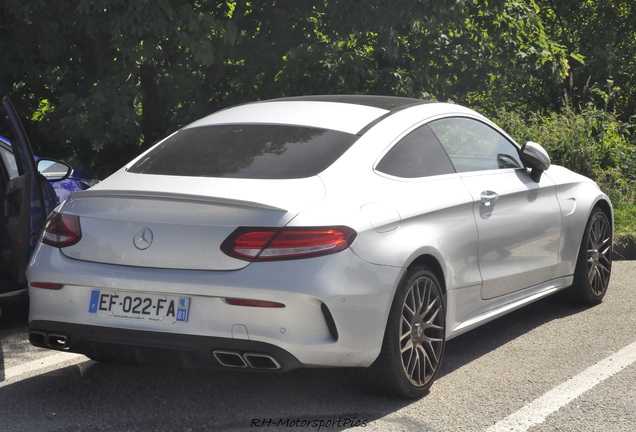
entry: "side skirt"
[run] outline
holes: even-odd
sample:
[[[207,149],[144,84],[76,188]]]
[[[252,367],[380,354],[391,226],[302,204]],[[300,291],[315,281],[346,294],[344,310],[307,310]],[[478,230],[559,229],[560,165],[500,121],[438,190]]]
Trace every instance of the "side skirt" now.
[[[447,340],[451,339],[479,326],[562,290],[572,285],[574,276],[565,276],[508,295],[487,300],[481,299],[480,286],[448,291],[447,296],[447,313],[448,327]],[[476,305],[480,307],[469,308],[468,305]],[[460,305],[464,307],[463,311]]]

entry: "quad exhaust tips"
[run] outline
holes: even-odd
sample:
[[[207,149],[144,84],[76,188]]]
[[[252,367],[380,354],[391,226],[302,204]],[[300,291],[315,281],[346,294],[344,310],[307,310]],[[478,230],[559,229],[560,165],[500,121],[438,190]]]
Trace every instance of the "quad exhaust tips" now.
[[[248,369],[277,371],[282,369],[282,364],[270,354],[254,352],[247,352],[227,350],[213,350],[213,355],[220,365],[230,368],[239,368]],[[68,351],[70,347],[70,340],[68,335],[60,332],[49,332],[38,330],[31,330],[29,333],[29,340],[32,345],[39,347],[64,351]]]
[[[216,350],[212,353],[220,364],[227,367],[238,368],[249,368],[261,370],[280,370],[282,366],[275,358],[268,354],[256,353],[242,353],[234,351]]]

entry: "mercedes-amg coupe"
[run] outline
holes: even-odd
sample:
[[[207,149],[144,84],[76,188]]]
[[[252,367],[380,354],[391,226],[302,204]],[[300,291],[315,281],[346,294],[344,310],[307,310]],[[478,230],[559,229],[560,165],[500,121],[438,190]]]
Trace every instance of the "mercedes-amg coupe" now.
[[[426,393],[440,371],[445,341],[534,301],[564,289],[575,302],[600,303],[609,285],[614,213],[609,199],[592,180],[552,163],[544,148],[531,141],[521,146],[486,117],[462,106],[399,97],[342,95],[294,97],[245,104],[216,112],[177,131],[89,190],[74,193],[50,215],[28,270],[30,301],[30,342],[36,346],[82,353],[95,360],[284,371],[300,367],[370,367],[367,375],[388,394],[416,398]]]

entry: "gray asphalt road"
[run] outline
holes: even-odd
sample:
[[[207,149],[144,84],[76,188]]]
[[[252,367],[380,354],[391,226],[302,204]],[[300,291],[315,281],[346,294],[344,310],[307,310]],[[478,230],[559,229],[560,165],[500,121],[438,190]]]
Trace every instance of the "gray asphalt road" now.
[[[0,359],[5,368],[0,373],[0,431],[188,431],[211,430],[247,431],[266,430],[304,431],[500,431],[507,430],[552,431],[636,431],[636,289],[636,262],[616,262],[608,295],[601,305],[591,308],[574,307],[555,299],[546,299],[449,342],[442,376],[434,385],[429,395],[417,401],[389,399],[366,393],[360,388],[357,374],[347,370],[304,370],[283,374],[240,373],[99,364],[82,358],[36,370],[45,359],[57,353],[31,347],[26,340],[26,317],[18,312],[0,319]],[[604,374],[614,366],[615,372]]]

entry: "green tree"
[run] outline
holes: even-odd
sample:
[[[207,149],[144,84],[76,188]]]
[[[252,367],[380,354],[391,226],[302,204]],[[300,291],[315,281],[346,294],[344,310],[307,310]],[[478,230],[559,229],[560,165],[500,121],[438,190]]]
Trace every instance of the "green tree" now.
[[[540,14],[552,38],[567,47],[569,52],[576,53],[571,64],[571,74],[565,89],[571,101],[578,106],[583,106],[592,100],[598,108],[617,112],[625,122],[636,114],[636,2],[629,0],[536,0],[541,7]]]
[[[177,126],[180,109],[192,109],[201,98],[195,96],[206,83],[203,69],[214,67],[219,60],[228,57],[222,52],[232,28],[227,24],[229,7],[210,7],[197,2],[145,1],[113,1],[93,2],[89,0],[51,3],[32,0],[18,1],[8,0],[3,6],[4,19],[1,28],[3,58],[12,60],[11,70],[3,75],[3,91],[13,94],[23,112],[32,112],[38,127],[30,132],[37,138],[35,146],[49,140],[56,145],[45,149],[60,156],[71,154],[93,169],[111,171],[139,152],[140,146],[155,141],[169,129]]]
[[[314,32],[307,32],[307,40],[286,54],[286,64],[277,79],[294,84],[293,91],[298,93],[333,92],[370,92],[384,94],[395,94],[455,101],[491,107],[506,102],[536,107],[552,104],[553,94],[559,92],[568,73],[567,54],[563,46],[552,41],[544,29],[534,0],[524,2],[503,0],[486,2],[475,0],[453,1],[403,1],[397,9],[392,2],[376,0],[367,2],[325,2],[316,11]]]
[[[0,6],[0,53],[7,66],[0,73],[0,91],[11,94],[21,112],[30,114],[29,132],[39,152],[68,159],[105,176],[166,134],[209,112],[240,102],[282,96],[324,93],[367,93],[404,95],[461,102],[489,109],[514,101],[517,106],[538,107],[550,102],[553,91],[561,88],[568,71],[567,56],[562,46],[552,41],[542,25],[534,0],[403,0],[398,7],[388,0],[370,0],[366,2],[339,2],[331,0],[275,0],[210,2],[202,0],[120,0],[49,2],[38,0],[5,0]]]

